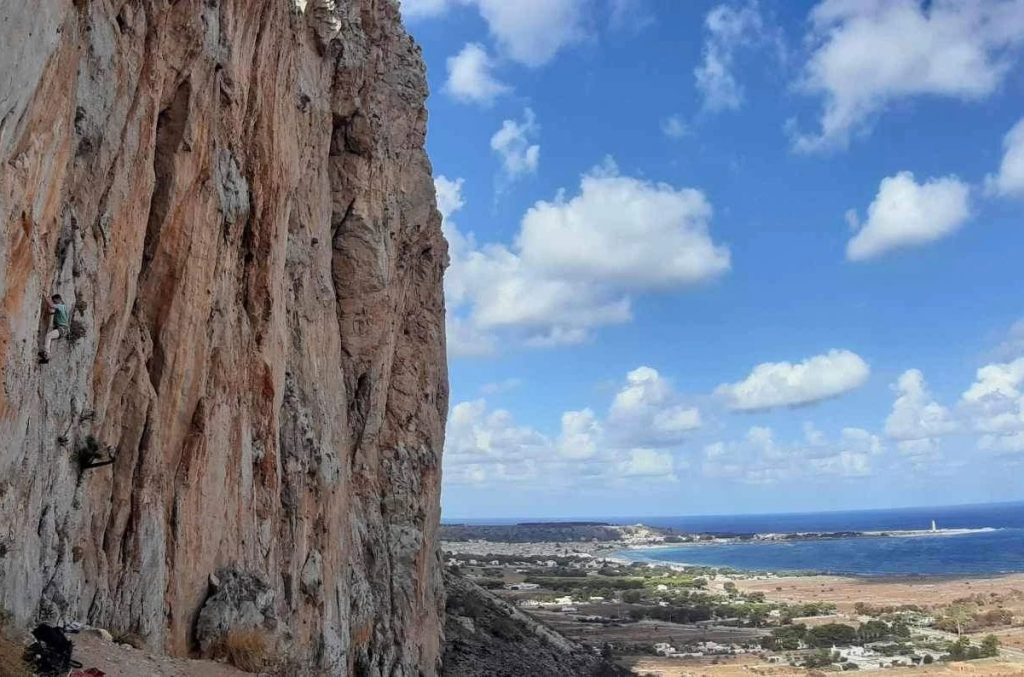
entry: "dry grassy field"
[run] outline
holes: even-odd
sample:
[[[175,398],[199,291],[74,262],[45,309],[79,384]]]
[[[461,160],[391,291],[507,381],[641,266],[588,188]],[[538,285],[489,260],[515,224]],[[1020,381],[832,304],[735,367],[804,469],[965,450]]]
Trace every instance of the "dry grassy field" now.
[[[655,675],[661,677],[806,677],[813,675],[835,674],[782,665],[766,664],[753,659],[742,659],[729,661],[714,665],[707,661],[683,661],[676,659],[649,657],[627,657],[619,662],[640,675]],[[922,667],[885,669],[881,674],[904,677],[911,675],[979,677],[1018,677],[1024,674],[1024,666],[993,659],[965,663],[937,664]]]
[[[904,605],[915,605],[925,608],[943,607],[963,598],[986,599],[988,604],[999,604],[1024,618],[1024,573],[990,578],[952,579],[920,578],[878,579],[825,576],[786,577],[769,580],[736,580],[737,587],[746,592],[762,591],[768,599],[793,603],[824,601],[835,603],[841,612],[851,612],[858,601],[878,607]]]

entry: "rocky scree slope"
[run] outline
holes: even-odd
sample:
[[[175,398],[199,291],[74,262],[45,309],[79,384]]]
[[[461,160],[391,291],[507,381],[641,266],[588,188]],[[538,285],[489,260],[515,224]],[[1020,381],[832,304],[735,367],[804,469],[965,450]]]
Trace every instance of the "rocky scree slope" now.
[[[434,674],[440,654],[443,591],[437,546],[440,464],[447,399],[442,282],[447,257],[424,146],[426,85],[420,52],[403,30],[396,0],[0,0],[0,471],[0,602],[22,626],[39,619],[73,619],[141,635],[151,648],[184,656],[217,637],[195,635],[200,616],[209,632],[258,625],[312,664],[336,674],[393,675]],[[61,292],[82,337],[57,343],[50,365],[37,365],[36,352],[47,323],[40,295]],[[74,454],[91,446],[114,453],[115,464],[81,473]]]
[[[443,677],[623,677],[634,673],[604,660],[592,650],[575,643],[548,627],[536,621],[510,604],[463,577],[446,572],[445,581],[448,592]]]

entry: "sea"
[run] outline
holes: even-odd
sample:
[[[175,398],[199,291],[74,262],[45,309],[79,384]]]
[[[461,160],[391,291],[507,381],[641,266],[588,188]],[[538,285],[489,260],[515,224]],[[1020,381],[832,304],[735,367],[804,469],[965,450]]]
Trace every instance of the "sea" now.
[[[940,531],[934,535],[832,538],[778,542],[737,542],[718,544],[685,544],[647,549],[631,549],[616,554],[634,560],[715,566],[754,571],[826,573],[861,576],[949,576],[992,575],[1024,572],[1024,502],[996,504],[811,513],[669,517],[624,517],[590,520],[619,524],[641,524],[677,529],[689,533],[738,534],[765,533],[905,531],[929,531],[933,519]],[[943,529],[972,531],[965,533],[941,533]],[[501,520],[506,523],[537,520]]]

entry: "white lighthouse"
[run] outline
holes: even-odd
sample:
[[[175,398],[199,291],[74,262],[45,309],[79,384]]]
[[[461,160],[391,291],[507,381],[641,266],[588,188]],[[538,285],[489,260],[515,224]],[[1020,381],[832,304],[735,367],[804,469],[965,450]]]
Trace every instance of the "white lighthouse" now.
[[[937,532],[937,526],[935,520],[932,520],[931,523],[931,532]]]

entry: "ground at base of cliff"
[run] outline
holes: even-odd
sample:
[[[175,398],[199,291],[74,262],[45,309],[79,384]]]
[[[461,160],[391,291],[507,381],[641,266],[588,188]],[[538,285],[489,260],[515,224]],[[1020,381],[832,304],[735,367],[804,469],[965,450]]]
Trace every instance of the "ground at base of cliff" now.
[[[74,643],[73,659],[83,665],[82,669],[97,668],[108,677],[244,677],[251,674],[215,661],[184,659],[154,654],[110,641],[93,632],[84,632],[69,636]],[[0,662],[0,677],[9,677],[6,673],[10,668],[7,663]],[[21,646],[14,642],[14,649],[20,653]],[[26,666],[24,675],[31,675]]]

